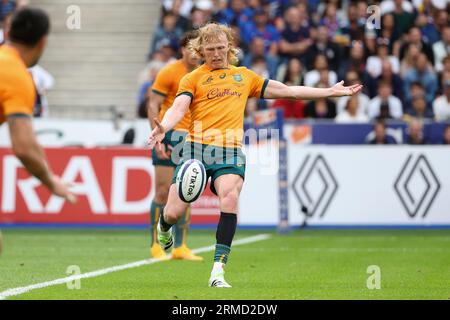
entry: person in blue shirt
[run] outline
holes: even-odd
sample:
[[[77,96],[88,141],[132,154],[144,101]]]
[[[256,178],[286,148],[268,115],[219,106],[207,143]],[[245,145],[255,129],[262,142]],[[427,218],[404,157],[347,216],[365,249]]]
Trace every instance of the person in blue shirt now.
[[[431,67],[426,55],[423,53],[419,53],[416,62],[415,67],[407,71],[404,77],[404,84],[405,88],[404,90],[406,99],[411,100],[411,92],[410,87],[412,83],[417,82],[421,84],[425,91],[426,99],[427,103],[431,103],[434,99],[438,88],[438,81],[436,75]]]
[[[263,9],[258,9],[254,14],[253,21],[242,26],[241,29],[241,37],[243,41],[247,43],[251,43],[255,37],[259,37],[265,39],[265,53],[274,56],[276,56],[278,52],[278,43],[280,40],[280,35],[277,29],[273,25],[269,24],[268,15]]]
[[[240,27],[251,20],[253,16],[253,10],[247,7],[244,0],[231,0],[228,8],[220,11],[215,15],[214,20],[222,24],[226,24],[230,26],[236,26]]]

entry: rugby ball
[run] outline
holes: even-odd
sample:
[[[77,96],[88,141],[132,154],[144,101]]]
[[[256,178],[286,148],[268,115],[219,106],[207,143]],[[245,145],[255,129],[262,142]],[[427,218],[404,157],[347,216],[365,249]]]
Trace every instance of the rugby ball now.
[[[205,189],[207,181],[207,177],[205,168],[202,162],[194,159],[190,159],[183,164],[178,172],[176,180],[176,187],[180,198],[183,202],[190,203],[194,202],[198,199]]]

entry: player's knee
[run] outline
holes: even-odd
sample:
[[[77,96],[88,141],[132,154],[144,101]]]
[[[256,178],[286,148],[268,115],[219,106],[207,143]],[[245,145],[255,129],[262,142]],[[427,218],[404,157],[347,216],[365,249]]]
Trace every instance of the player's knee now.
[[[169,204],[168,203],[165,207],[164,212],[164,217],[167,223],[175,224],[183,213],[184,213],[184,210],[182,208],[178,208],[177,206]]]
[[[237,188],[232,188],[223,193],[223,194],[220,198],[220,205],[223,211],[224,210],[230,211],[232,212],[236,211],[238,204],[239,196],[239,192]]]

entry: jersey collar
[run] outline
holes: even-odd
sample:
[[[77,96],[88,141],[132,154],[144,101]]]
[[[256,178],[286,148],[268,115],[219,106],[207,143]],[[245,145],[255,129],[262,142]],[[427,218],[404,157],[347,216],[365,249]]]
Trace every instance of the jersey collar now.
[[[228,67],[223,68],[219,68],[213,69],[208,66],[209,65],[204,64],[203,67],[204,65],[205,70],[212,72],[214,71],[221,70],[229,70],[231,69],[229,64]]]

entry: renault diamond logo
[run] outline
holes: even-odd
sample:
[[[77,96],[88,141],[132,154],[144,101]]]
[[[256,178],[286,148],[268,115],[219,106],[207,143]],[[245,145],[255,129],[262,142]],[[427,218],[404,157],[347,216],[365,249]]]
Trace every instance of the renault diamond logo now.
[[[313,161],[310,161],[312,155],[308,155],[302,164],[293,182],[292,186],[295,194],[303,210],[308,217],[312,217],[316,212],[320,212],[320,217],[323,217],[326,212],[338,189],[338,184],[328,164],[322,155],[317,155]]]
[[[424,155],[419,155],[415,161],[413,161],[413,155],[409,155],[405,163],[401,169],[400,173],[394,184],[394,188],[405,209],[410,217],[413,218],[420,214],[424,218],[427,214],[437,195],[440,189],[440,183],[430,164]]]

